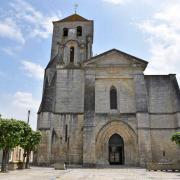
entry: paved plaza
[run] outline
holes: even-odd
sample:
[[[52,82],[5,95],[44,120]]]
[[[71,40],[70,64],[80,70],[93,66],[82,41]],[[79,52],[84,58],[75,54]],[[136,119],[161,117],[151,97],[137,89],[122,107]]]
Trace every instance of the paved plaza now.
[[[76,169],[58,170],[54,170],[53,168],[31,167],[33,168],[26,170],[19,170],[11,171],[7,173],[3,174],[4,173],[0,173],[0,180],[87,180],[139,180],[150,180],[148,179],[155,180],[171,180],[180,179],[180,173],[178,172],[160,172],[162,171],[154,172],[152,171],[150,172],[140,168],[115,168],[109,169],[111,168],[101,169],[80,169],[82,168]]]

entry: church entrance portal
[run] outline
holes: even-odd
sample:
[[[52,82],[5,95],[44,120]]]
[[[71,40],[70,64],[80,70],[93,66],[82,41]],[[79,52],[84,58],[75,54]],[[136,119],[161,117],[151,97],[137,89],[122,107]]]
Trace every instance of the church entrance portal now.
[[[109,142],[109,163],[112,165],[120,165],[124,164],[124,142],[121,136],[117,134],[114,134],[110,137]]]

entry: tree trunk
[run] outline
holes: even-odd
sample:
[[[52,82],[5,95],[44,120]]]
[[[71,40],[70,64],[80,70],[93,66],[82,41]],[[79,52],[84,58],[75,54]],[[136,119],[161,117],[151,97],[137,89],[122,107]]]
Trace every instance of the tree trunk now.
[[[6,148],[4,149],[3,150],[3,154],[1,166],[1,172],[7,172],[7,168],[8,156],[8,152],[9,152],[7,148]]]
[[[31,151],[27,151],[27,156],[25,168],[28,169],[30,168],[29,163],[30,155]]]
[[[24,149],[23,158],[23,163],[25,163],[25,160],[27,153]]]

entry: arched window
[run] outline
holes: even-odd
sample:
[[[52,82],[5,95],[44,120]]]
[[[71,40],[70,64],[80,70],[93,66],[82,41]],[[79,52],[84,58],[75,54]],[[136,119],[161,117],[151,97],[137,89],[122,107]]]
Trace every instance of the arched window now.
[[[82,28],[83,27],[79,26],[77,28],[77,36],[82,36]]]
[[[68,36],[68,28],[64,28],[63,31],[63,36],[66,37]]]
[[[117,91],[115,87],[113,85],[110,90],[110,109],[117,109]]]
[[[74,47],[70,47],[70,63],[74,63]]]

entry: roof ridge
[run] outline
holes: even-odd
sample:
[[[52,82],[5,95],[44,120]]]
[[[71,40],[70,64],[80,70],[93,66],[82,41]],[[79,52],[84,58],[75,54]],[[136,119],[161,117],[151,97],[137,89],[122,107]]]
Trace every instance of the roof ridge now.
[[[148,62],[143,59],[137,57],[127,53],[119,50],[115,48],[108,50],[95,56],[94,56],[89,59],[85,60],[84,63],[88,62],[94,59],[107,54],[111,52],[115,51],[119,53],[121,53],[127,56],[129,56],[137,60],[139,60],[144,63],[148,64]]]
[[[62,19],[57,21],[53,21],[53,23],[60,22],[67,22],[70,21],[68,22],[77,21],[91,21],[83,17],[78,14],[74,13],[76,14],[73,14]]]

